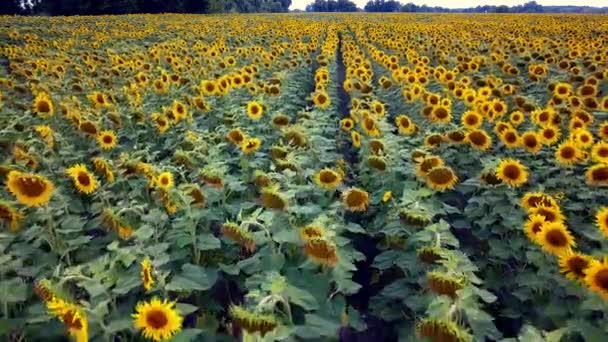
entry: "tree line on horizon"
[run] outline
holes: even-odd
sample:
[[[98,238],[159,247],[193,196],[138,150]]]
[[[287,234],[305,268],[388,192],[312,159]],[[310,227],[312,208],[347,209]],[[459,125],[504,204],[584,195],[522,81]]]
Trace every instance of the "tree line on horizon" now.
[[[112,14],[148,13],[267,13],[288,12],[292,0],[0,0],[0,15],[89,15]],[[375,12],[419,12],[423,13],[438,12],[495,13],[558,13],[562,12],[595,13],[608,13],[608,7],[596,8],[585,6],[543,6],[534,1],[527,2],[526,4],[509,7],[505,5],[497,6],[486,5],[468,8],[452,9],[437,6],[417,5],[411,2],[404,4],[395,0],[369,0],[363,9],[359,9],[354,2],[347,0],[315,0],[306,7],[306,12],[354,12],[358,11]]]

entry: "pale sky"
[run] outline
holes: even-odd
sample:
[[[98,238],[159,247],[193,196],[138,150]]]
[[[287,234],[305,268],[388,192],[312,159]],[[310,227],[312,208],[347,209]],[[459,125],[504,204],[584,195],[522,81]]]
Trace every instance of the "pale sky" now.
[[[531,0],[462,0],[458,1],[450,0],[401,0],[400,2],[405,4],[406,3],[411,2],[417,5],[438,6],[449,8],[460,8],[475,7],[478,5],[502,5],[513,6],[523,4]],[[555,5],[593,6],[598,7],[608,6],[608,0],[536,0],[536,2],[544,6]],[[290,7],[291,10],[298,9],[304,10],[307,4],[314,2],[314,0],[292,0],[292,3]],[[367,0],[352,0],[359,8],[363,8],[367,2]]]

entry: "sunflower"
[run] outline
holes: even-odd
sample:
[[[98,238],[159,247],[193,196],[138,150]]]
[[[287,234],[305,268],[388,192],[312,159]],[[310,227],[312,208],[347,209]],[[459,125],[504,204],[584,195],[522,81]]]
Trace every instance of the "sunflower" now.
[[[528,173],[527,169],[519,160],[511,159],[505,159],[500,162],[496,170],[496,176],[500,179],[505,183],[513,187],[519,187],[526,183],[528,179]]]
[[[467,133],[467,141],[474,147],[479,150],[484,151],[488,150],[492,144],[492,139],[484,130],[480,129],[476,129]]]
[[[456,292],[464,287],[465,283],[465,278],[452,275],[444,272],[436,271],[432,271],[427,273],[427,278],[429,287],[435,294],[442,295],[446,295],[452,298],[456,298]]]
[[[478,129],[483,123],[483,116],[478,113],[474,111],[468,111],[464,113],[463,113],[461,118],[461,122],[464,127],[468,129]]]
[[[540,205],[551,206],[557,206],[557,203],[553,197],[544,193],[540,192],[526,192],[519,203],[524,209],[528,211]]]
[[[118,139],[113,131],[105,130],[107,131],[102,131],[98,134],[97,139],[97,141],[100,147],[104,150],[110,150],[116,147]]]
[[[230,240],[234,242],[243,248],[250,253],[256,250],[256,245],[252,235],[247,228],[241,225],[231,222],[227,222],[222,225],[221,230],[222,234]]]
[[[152,274],[152,265],[149,258],[145,257],[141,263],[141,273],[140,273],[142,281],[142,284],[144,288],[147,292],[151,290],[154,284],[154,280]]]
[[[45,142],[48,148],[53,148],[54,144],[54,132],[52,128],[50,126],[46,125],[38,125],[34,127],[35,130]]]
[[[310,240],[316,238],[322,238],[324,237],[326,233],[324,228],[320,226],[316,225],[307,225],[309,226],[302,227],[299,231],[300,239],[305,243]]]
[[[258,333],[262,338],[268,333],[274,330],[278,325],[277,319],[271,314],[265,314],[257,312],[252,312],[239,306],[232,305],[229,310],[229,313],[231,317],[238,326],[250,334],[254,334]]]
[[[537,134],[540,136],[542,144],[550,146],[555,144],[559,139],[561,134],[559,128],[552,126],[546,126]]]
[[[563,165],[568,166],[574,165],[582,159],[582,153],[578,147],[573,142],[569,141],[565,141],[558,146],[555,152],[555,158],[559,164]]]
[[[200,91],[203,95],[207,96],[211,95],[215,95],[219,94],[219,91],[218,86],[215,81],[207,80],[202,80],[200,86]]]
[[[509,128],[505,130],[499,135],[500,139],[506,147],[510,148],[514,148],[520,145],[520,138],[517,132],[514,128]]]
[[[170,125],[170,123],[167,117],[158,113],[153,113],[151,117],[157,128],[157,129],[161,134],[165,132],[169,129]]]
[[[263,206],[268,209],[273,209],[277,210],[282,211],[286,210],[288,206],[288,202],[284,195],[279,192],[275,187],[269,187],[262,189],[261,194],[260,201]]]
[[[452,190],[458,181],[458,178],[453,170],[450,167],[442,166],[432,168],[427,174],[425,178],[427,186],[435,190],[440,191]]]
[[[6,183],[9,192],[15,196],[18,202],[29,207],[40,206],[45,205],[49,202],[54,190],[54,184],[48,179],[46,177],[35,174],[24,173],[17,171],[9,171],[7,176]]]
[[[108,183],[112,183],[115,180],[113,171],[109,162],[109,161],[99,157],[92,158],[92,162],[96,171],[102,174]]]
[[[392,192],[390,191],[385,191],[382,197],[382,202],[385,203],[386,203],[391,200],[392,196]]]
[[[47,93],[41,92],[40,91],[34,100],[33,107],[33,112],[42,117],[43,118],[48,118],[54,115],[54,106],[52,101],[50,97]]]
[[[272,125],[277,128],[282,128],[290,124],[290,119],[287,115],[281,114],[276,114],[272,119]]]
[[[356,148],[360,148],[361,144],[361,138],[360,134],[356,131],[351,131],[351,138],[352,146]]]
[[[136,307],[136,312],[132,316],[134,321],[134,325],[137,330],[142,330],[142,335],[146,338],[151,339],[154,341],[168,340],[176,333],[180,331],[183,319],[179,314],[174,307],[176,303],[166,300],[162,301],[156,297],[148,302],[139,302]]]
[[[335,171],[329,168],[325,168],[318,172],[315,176],[315,183],[320,187],[327,190],[333,190],[337,188],[341,184],[342,180],[342,175]]]
[[[437,341],[445,342],[443,341],[456,342],[473,342],[473,337],[468,332],[456,323],[450,320],[441,320],[428,318],[421,321],[416,324],[416,332],[420,339],[432,341]]]
[[[572,247],[576,247],[576,243],[573,237],[566,227],[562,222],[546,222],[541,226],[541,230],[537,235],[538,239],[537,240],[539,245],[547,252],[558,256],[572,251]]]
[[[520,111],[515,111],[510,114],[509,119],[510,123],[515,127],[517,127],[523,123],[525,119],[524,114]]]
[[[349,131],[354,127],[354,123],[352,119],[348,118],[345,118],[340,121],[340,123],[341,129],[345,131]]]
[[[606,120],[599,124],[598,130],[598,134],[600,138],[604,141],[608,141],[608,120]]]
[[[81,307],[65,301],[57,297],[54,297],[46,303],[47,309],[50,314],[58,318],[66,327],[70,335],[75,338],[76,342],[88,342],[88,323],[86,315]]]
[[[254,153],[255,152],[259,150],[261,146],[262,141],[258,138],[248,138],[243,141],[240,146],[243,153],[248,154]]]
[[[539,233],[541,232],[543,224],[546,222],[545,217],[541,215],[533,215],[535,214],[529,216],[524,226],[524,231],[529,240],[533,242],[538,242]]]
[[[587,184],[593,186],[608,186],[608,164],[597,164],[592,166],[587,170],[585,175]]]
[[[417,176],[422,177],[426,177],[432,168],[443,166],[444,162],[442,158],[438,156],[432,155],[422,157],[417,164],[416,168],[416,172]]]
[[[333,267],[337,265],[339,261],[339,257],[337,253],[337,248],[335,244],[329,241],[324,238],[309,238],[304,244],[304,251],[307,257],[312,261],[319,264],[331,267]]]
[[[430,119],[432,122],[442,124],[446,124],[450,122],[452,118],[451,111],[447,108],[443,106],[434,106],[430,114]]]
[[[521,142],[521,146],[525,148],[528,152],[535,154],[539,152],[542,148],[541,139],[537,133],[532,131],[528,131],[523,134],[520,139]]]
[[[593,160],[599,163],[608,163],[608,143],[601,141],[595,144],[592,149],[591,154]]]
[[[579,129],[574,132],[572,136],[573,140],[577,147],[584,149],[590,148],[594,143],[594,139],[592,133],[585,129]]]
[[[378,127],[377,121],[370,115],[366,116],[365,116],[361,122],[361,127],[365,133],[366,134],[373,137],[378,136],[380,135],[380,131]]]
[[[79,192],[86,194],[90,194],[96,190],[98,186],[98,182],[92,173],[88,171],[84,164],[76,164],[66,170],[66,174],[71,177],[75,186]]]
[[[590,256],[579,253],[568,253],[560,256],[559,259],[560,272],[568,279],[583,282],[585,277],[585,272],[588,268],[593,260]]]
[[[248,117],[253,120],[258,120],[262,117],[264,110],[263,106],[258,102],[256,101],[252,101],[248,103],[247,104],[246,109]]]
[[[395,122],[399,132],[399,134],[404,135],[409,135],[415,132],[416,128],[415,124],[408,116],[404,115],[400,115],[396,117]]]
[[[19,228],[20,223],[25,216],[17,209],[12,205],[6,201],[0,200],[0,222],[4,222],[9,228],[12,232],[16,232]]]
[[[434,264],[443,259],[444,257],[442,254],[442,249],[439,247],[434,247],[427,246],[429,247],[424,247],[420,248],[415,252],[417,252],[417,256],[419,260],[427,264]]]
[[[166,171],[160,173],[154,178],[153,183],[156,187],[164,191],[168,190],[174,186],[174,179],[172,174],[170,171]]]
[[[232,128],[227,134],[226,138],[232,143],[236,145],[240,145],[246,138],[246,136],[240,128]]]
[[[605,299],[608,300],[608,258],[605,257],[603,261],[593,260],[591,261],[589,266],[584,270],[585,276],[584,281],[589,288],[593,291],[597,293]]]
[[[358,188],[354,187],[349,189],[342,194],[342,198],[344,207],[348,210],[357,212],[360,211],[366,211],[369,204],[369,196],[368,192]]]
[[[595,221],[598,228],[601,233],[608,239],[608,207],[601,207],[597,212],[595,217]]]
[[[325,91],[321,90],[314,92],[312,99],[315,106],[321,109],[325,109],[329,107],[331,103],[330,97],[329,96]]]

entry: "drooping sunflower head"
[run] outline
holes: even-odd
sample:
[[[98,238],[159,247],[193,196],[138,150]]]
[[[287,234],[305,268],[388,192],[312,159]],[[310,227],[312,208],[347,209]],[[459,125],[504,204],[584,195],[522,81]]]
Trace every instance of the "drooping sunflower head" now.
[[[538,244],[547,252],[558,256],[572,251],[572,247],[576,246],[575,240],[564,224],[561,222],[546,222],[541,226],[541,230],[538,234]]]
[[[422,339],[427,339],[431,341],[438,341],[445,342],[443,341],[458,342],[472,342],[473,338],[467,331],[456,323],[450,320],[442,320],[427,318],[417,323],[416,328],[417,335]]]
[[[384,144],[381,140],[377,139],[373,139],[369,141],[369,148],[371,152],[375,155],[384,155],[385,153],[385,149],[386,149]]]
[[[526,183],[528,179],[528,173],[527,169],[519,160],[511,159],[506,159],[501,161],[497,168],[496,172],[496,176],[500,179],[505,183],[513,187],[519,187]]]
[[[551,206],[557,206],[556,200],[551,196],[547,194],[540,192],[526,192],[519,203],[524,209],[528,211],[540,205]]]
[[[440,134],[434,133],[430,133],[432,134],[427,135],[425,139],[424,144],[427,148],[432,148],[439,147],[440,145],[444,140],[443,141],[443,136]]]
[[[274,330],[278,326],[278,322],[275,316],[271,314],[250,311],[240,306],[234,305],[230,307],[229,312],[231,317],[238,326],[250,334],[259,334],[262,338],[268,333]]]
[[[18,202],[29,207],[40,206],[46,205],[49,202],[54,190],[54,185],[50,180],[43,176],[35,174],[24,173],[17,171],[9,171],[7,176],[6,183],[9,192],[15,196]]]
[[[17,209],[13,205],[6,201],[0,200],[0,222],[7,225],[12,232],[16,232],[19,228],[21,222],[25,216]]]
[[[277,128],[281,128],[285,127],[290,124],[290,120],[289,116],[282,114],[276,114],[272,119],[272,125],[276,127]]]
[[[261,190],[261,195],[260,200],[263,206],[268,209],[272,209],[282,211],[286,210],[288,206],[288,201],[286,197],[282,194],[274,187],[268,187]]]
[[[114,174],[112,170],[112,167],[109,161],[99,157],[94,157],[92,161],[94,167],[97,172],[102,174],[108,183],[112,183],[115,179]]]
[[[359,132],[355,131],[351,131],[351,138],[352,146],[356,148],[359,148],[361,145],[361,136]]]
[[[342,199],[344,207],[348,210],[358,212],[366,211],[370,201],[369,197],[369,193],[359,188],[354,187],[349,189],[342,194]]]
[[[444,257],[442,253],[442,249],[440,247],[430,246],[425,247],[417,249],[417,256],[419,260],[427,264],[436,264],[438,261],[443,259]]]
[[[148,302],[139,302],[136,307],[136,311],[132,316],[134,321],[134,325],[137,330],[141,330],[141,334],[146,338],[156,341],[168,340],[176,333],[181,330],[183,319],[176,310],[174,302],[170,302],[166,299],[162,301],[158,298],[154,298]]]
[[[450,167],[444,166],[439,166],[431,169],[427,174],[425,179],[427,186],[435,190],[440,191],[452,190],[458,181],[458,177],[455,173]]]
[[[446,295],[452,298],[456,298],[456,292],[461,289],[465,286],[465,282],[464,278],[460,276],[456,276],[445,272],[437,271],[432,271],[427,273],[427,277],[429,288],[435,293],[439,295]]]
[[[298,127],[292,127],[284,131],[284,137],[288,144],[297,147],[303,147],[307,145],[308,143],[308,139],[305,132],[300,128]]]
[[[455,144],[459,144],[465,142],[466,137],[466,133],[460,130],[453,130],[446,133],[444,138],[448,141]]]
[[[230,130],[227,134],[226,138],[232,143],[236,145],[240,145],[246,138],[246,136],[240,128],[235,128]]]
[[[591,290],[595,292],[601,296],[608,301],[608,258],[605,257],[603,261],[593,260],[590,261],[590,265],[584,270],[585,276],[584,280],[586,284]]]
[[[604,187],[608,186],[608,164],[597,164],[592,166],[587,170],[585,175],[587,184],[593,186],[599,186]]]
[[[316,238],[321,238],[325,237],[326,233],[325,229],[319,225],[308,225],[301,228],[300,227],[299,233],[301,240],[305,243],[310,240]]]
[[[52,100],[48,94],[40,91],[34,100],[33,107],[33,112],[42,117],[45,118],[51,117],[54,113],[54,106]]]
[[[387,168],[387,160],[385,157],[381,156],[369,156],[367,159],[367,165],[376,170],[381,171],[385,171]]]
[[[403,135],[407,135],[411,134],[416,130],[416,126],[414,122],[406,115],[403,115],[403,114],[396,117],[395,122],[399,132],[399,134]]]
[[[336,245],[330,241],[324,238],[309,238],[304,244],[304,251],[307,257],[312,261],[318,264],[324,265],[329,267],[333,267],[338,264],[339,258]]]
[[[223,235],[232,241],[236,243],[250,253],[256,250],[256,245],[252,233],[248,229],[248,228],[242,225],[239,225],[233,222],[227,222],[222,225],[221,231]]]
[[[315,183],[320,187],[327,190],[333,190],[337,188],[341,184],[342,180],[342,175],[332,169],[326,168],[318,172],[315,176]]]
[[[559,257],[559,261],[560,271],[567,279],[583,282],[585,277],[585,272],[590,265],[592,260],[593,260],[590,256],[579,253],[567,253],[569,254],[564,254]]]

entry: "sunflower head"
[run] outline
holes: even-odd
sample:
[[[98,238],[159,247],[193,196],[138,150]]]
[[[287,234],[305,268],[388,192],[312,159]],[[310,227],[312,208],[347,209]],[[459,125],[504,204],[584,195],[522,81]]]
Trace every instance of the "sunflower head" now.
[[[296,127],[292,127],[292,128],[286,130],[284,134],[284,137],[287,142],[291,145],[297,147],[303,147],[307,145],[308,143],[308,139],[305,133],[301,129]]]
[[[608,238],[608,207],[601,207],[597,212],[595,217],[595,221],[598,228],[601,233],[607,238]]]
[[[369,204],[369,196],[368,192],[358,188],[353,187],[349,189],[342,194],[342,198],[343,204],[346,209],[351,211],[358,212],[366,211]]]
[[[528,179],[528,173],[527,169],[519,160],[511,159],[505,159],[500,162],[497,168],[496,172],[496,176],[501,179],[503,183],[507,184],[513,187],[519,187],[526,183]]]
[[[43,176],[15,171],[9,171],[6,182],[9,192],[15,196],[18,202],[29,207],[40,206],[46,205],[49,202],[54,190],[54,186],[52,182]]]
[[[429,246],[427,247],[423,247],[418,249],[417,252],[417,256],[419,260],[427,264],[435,264],[440,260],[444,258],[442,254],[442,249],[438,247],[433,247]]]
[[[341,184],[342,180],[342,175],[331,169],[327,168],[319,171],[315,176],[315,183],[320,187],[327,190],[333,190],[337,188]]]
[[[428,284],[431,290],[435,293],[439,295],[446,295],[452,298],[456,298],[456,292],[464,287],[465,283],[464,278],[459,276],[455,276],[444,272],[438,271],[432,271],[427,273]]]
[[[262,117],[264,110],[263,106],[258,102],[256,101],[252,101],[248,103],[247,104],[246,109],[247,115],[250,119],[254,120],[258,120]]]
[[[236,145],[240,145],[246,138],[246,136],[240,128],[235,128],[230,130],[227,134],[226,138],[232,143]]]
[[[286,197],[282,194],[274,187],[268,187],[261,190],[261,195],[260,199],[261,203],[264,207],[268,209],[272,209],[282,211],[286,210],[288,206],[288,201]]]
[[[325,237],[326,233],[325,229],[322,227],[318,225],[310,225],[300,228],[299,232],[301,240],[305,243],[310,240],[312,239]]]
[[[162,301],[157,298],[153,298],[148,302],[139,302],[136,307],[136,311],[133,315],[134,325],[137,330],[141,330],[141,334],[145,337],[154,341],[158,341],[170,339],[173,335],[181,330],[183,319],[176,310],[174,302],[170,302],[166,299]]]
[[[597,164],[592,166],[587,170],[585,175],[587,184],[593,186],[599,186],[604,187],[608,186],[608,164]]]
[[[118,140],[114,132],[112,131],[102,131],[98,134],[97,139],[97,141],[100,147],[104,150],[110,150],[116,147]]]
[[[337,248],[335,244],[331,242],[324,238],[314,237],[316,238],[310,238],[304,242],[304,251],[307,257],[312,261],[318,264],[333,267],[337,265],[339,261],[339,257],[337,253]]]
[[[149,258],[147,257],[142,260],[141,264],[141,271],[140,276],[141,274],[142,284],[143,286],[146,291],[150,291],[154,285],[154,281],[152,273],[152,265]]]
[[[560,272],[568,279],[583,282],[585,277],[585,272],[590,265],[592,260],[593,260],[590,256],[579,253],[569,253],[559,256],[559,262]]]
[[[530,215],[524,226],[524,231],[529,240],[536,243],[538,242],[539,233],[541,232],[542,228],[546,221],[544,216],[538,215]]]
[[[433,215],[427,211],[422,209],[422,207],[415,207],[417,208],[401,209],[398,213],[401,223],[412,226],[417,227],[423,227],[431,223]]]
[[[274,330],[278,326],[278,322],[274,315],[250,311],[240,306],[232,305],[229,310],[229,314],[236,324],[242,329],[251,334],[259,334],[262,338],[268,333]]]
[[[475,129],[467,133],[467,141],[475,148],[482,151],[486,151],[491,147],[492,143],[492,139],[484,130],[480,129]]]
[[[161,190],[165,191],[173,187],[175,183],[174,182],[173,174],[169,171],[165,171],[158,174],[155,178],[153,182],[153,184],[159,189],[163,189]]]
[[[582,151],[571,141],[567,141],[560,144],[557,148],[555,152],[555,158],[559,164],[567,166],[573,165],[579,162],[583,157]]]
[[[17,209],[10,203],[2,200],[0,200],[0,220],[3,224],[7,225],[12,232],[16,232],[19,228],[20,224],[24,217],[23,213]]]
[[[608,300],[608,258],[604,258],[604,261],[591,260],[590,265],[584,270],[585,276],[584,280],[586,284],[590,289],[598,294],[604,298],[604,299]]]
[[[261,139],[257,138],[246,138],[241,144],[241,149],[244,154],[251,154],[259,150],[261,146],[262,142]]]
[[[416,330],[417,335],[422,339],[427,339],[431,341],[469,342],[473,342],[473,337],[468,332],[456,323],[450,320],[442,320],[427,318],[417,323]]]
[[[281,128],[285,127],[290,123],[290,119],[289,116],[282,114],[276,114],[272,119],[272,125],[276,127],[277,128]]]
[[[252,235],[247,228],[241,225],[231,222],[227,222],[222,225],[221,231],[223,235],[243,248],[248,252],[251,253],[256,250],[256,245]]]
[[[458,178],[454,171],[449,167],[443,166],[439,166],[431,169],[427,174],[425,179],[427,186],[435,190],[440,191],[452,190],[458,181]]]
[[[557,206],[556,200],[551,196],[547,194],[540,192],[526,192],[520,201],[520,205],[526,210],[530,210],[540,205],[549,206]]]
[[[545,218],[545,221],[550,222],[564,222],[565,218],[561,211],[561,209],[557,206],[549,206],[541,204],[535,207],[530,209],[529,212],[532,215],[540,215]]]
[[[538,234],[538,242],[545,251],[552,254],[558,255],[558,256],[572,251],[572,247],[576,246],[575,240],[564,224],[561,222],[546,222],[541,226],[541,230]]]
[[[316,107],[321,109],[325,109],[329,107],[331,103],[331,100],[328,94],[323,90],[317,90],[314,94],[313,92],[312,98],[313,102]]]

